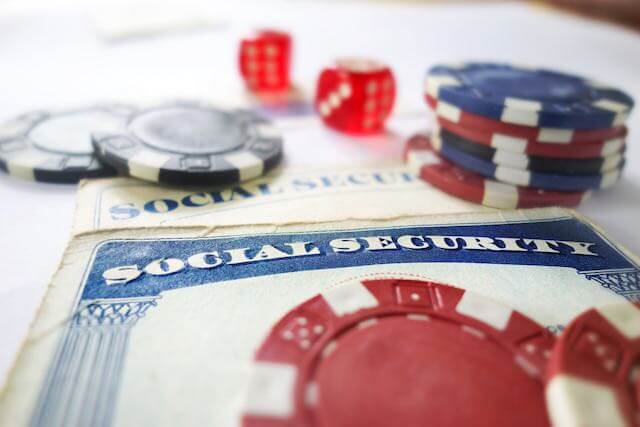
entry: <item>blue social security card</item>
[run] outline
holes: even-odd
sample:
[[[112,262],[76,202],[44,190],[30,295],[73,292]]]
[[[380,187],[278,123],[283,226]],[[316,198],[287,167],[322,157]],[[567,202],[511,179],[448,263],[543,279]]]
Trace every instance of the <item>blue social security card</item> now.
[[[241,415],[252,408],[265,408],[265,401],[250,394],[250,375],[255,352],[278,320],[303,301],[364,278],[391,278],[433,281],[464,289],[516,310],[557,334],[581,311],[597,305],[640,300],[638,260],[610,240],[601,230],[570,211],[552,208],[539,210],[507,211],[438,216],[424,216],[390,220],[347,221],[309,224],[219,227],[159,227],[98,231],[76,235],[69,245],[60,268],[54,278],[0,400],[0,425],[104,425],[238,425]],[[289,407],[279,399],[271,416],[286,418]]]

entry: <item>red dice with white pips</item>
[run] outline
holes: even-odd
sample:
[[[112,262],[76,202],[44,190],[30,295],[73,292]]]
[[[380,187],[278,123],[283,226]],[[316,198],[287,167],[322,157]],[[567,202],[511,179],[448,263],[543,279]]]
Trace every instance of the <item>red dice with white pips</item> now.
[[[373,134],[384,130],[385,122],[392,112],[395,99],[396,88],[393,73],[388,66],[372,60],[351,58],[338,60],[334,65],[323,70],[318,78],[315,100],[315,106],[325,124],[332,128],[346,133],[357,134]]]
[[[290,70],[292,43],[290,35],[284,32],[273,30],[259,30],[251,36],[241,40],[239,51],[239,66],[241,74],[249,90],[257,94],[287,92],[290,88]]]

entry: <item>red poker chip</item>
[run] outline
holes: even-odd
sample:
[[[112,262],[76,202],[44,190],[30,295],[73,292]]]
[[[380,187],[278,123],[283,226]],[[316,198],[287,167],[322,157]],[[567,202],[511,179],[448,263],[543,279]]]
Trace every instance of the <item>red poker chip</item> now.
[[[442,126],[456,133],[463,128],[470,135],[475,135],[474,139],[482,143],[493,140],[496,135],[524,140],[520,143],[529,145],[556,146],[565,147],[569,145],[585,145],[592,146],[603,145],[605,141],[626,136],[627,130],[625,126],[610,128],[590,130],[579,130],[532,127],[506,123],[470,113],[440,101],[430,96],[426,96],[427,103],[435,111]],[[590,157],[599,157],[605,154],[592,154]],[[499,147],[507,150],[506,145]],[[528,154],[544,155],[532,152]]]
[[[491,207],[508,209],[553,206],[575,207],[591,196],[591,191],[556,191],[511,185],[488,178],[463,168],[441,157],[432,149],[429,137],[423,134],[416,134],[408,140],[405,147],[405,161],[414,169],[421,179],[447,193],[456,197],[469,201]]]
[[[624,150],[626,131],[625,126],[623,135],[609,139],[597,141],[565,144],[553,143],[545,143],[521,139],[515,139],[496,133],[461,126],[442,117],[437,117],[438,123],[444,128],[470,141],[502,150],[525,154],[533,156],[574,159],[601,158]]]
[[[591,309],[578,316],[567,327],[556,343],[549,362],[545,392],[549,413],[555,426],[640,426],[640,303],[625,303]]]
[[[521,314],[475,293],[432,282],[394,279],[356,281],[333,288],[303,303],[286,314],[273,328],[256,354],[243,421],[244,427],[325,426],[343,426],[356,427],[437,425],[442,426],[479,425],[484,426],[508,425],[529,426],[548,426],[542,378],[554,339],[544,328]]]

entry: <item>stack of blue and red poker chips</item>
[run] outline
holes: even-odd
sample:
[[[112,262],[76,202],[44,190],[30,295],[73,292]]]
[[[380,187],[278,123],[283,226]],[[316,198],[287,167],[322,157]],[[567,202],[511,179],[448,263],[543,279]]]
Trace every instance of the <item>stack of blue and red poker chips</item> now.
[[[456,65],[438,65],[428,71],[425,83],[425,99],[435,113],[437,123],[430,134],[416,135],[407,144],[406,157],[423,179],[451,194],[478,203],[499,208],[519,208],[555,205],[576,206],[591,194],[592,190],[609,187],[618,181],[625,163],[624,153],[627,130],[625,124],[634,104],[633,98],[621,90],[579,77],[554,71],[491,63],[468,63]]]

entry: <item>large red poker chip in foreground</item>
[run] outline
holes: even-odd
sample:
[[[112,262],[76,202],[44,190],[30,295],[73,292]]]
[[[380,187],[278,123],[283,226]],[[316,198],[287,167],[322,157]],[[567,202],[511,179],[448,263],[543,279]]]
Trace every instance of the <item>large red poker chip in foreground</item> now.
[[[243,426],[342,426],[357,427],[433,425],[438,426],[496,426],[500,425],[535,426],[548,425],[542,378],[554,339],[544,328],[518,312],[472,292],[432,282],[396,279],[356,280],[337,286],[303,303],[286,314],[273,328],[257,352],[243,416]]]
[[[576,426],[640,426],[640,303],[624,303],[591,309],[580,315],[569,324],[554,347],[548,368],[546,391],[547,406],[553,423],[555,427]]]
[[[575,207],[592,195],[590,191],[556,191],[506,184],[480,175],[465,169],[439,156],[431,147],[429,136],[425,134],[416,134],[407,141],[405,148],[405,161],[416,174],[423,180],[445,192],[456,197],[475,203],[497,208],[528,208],[550,206],[556,206]]]

